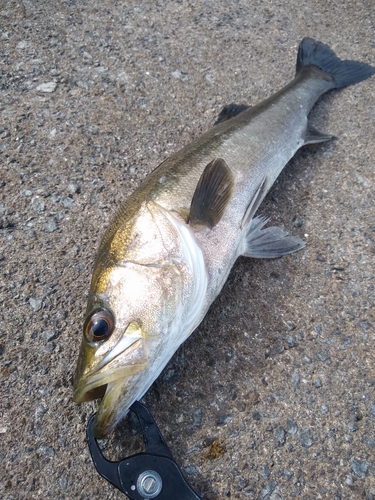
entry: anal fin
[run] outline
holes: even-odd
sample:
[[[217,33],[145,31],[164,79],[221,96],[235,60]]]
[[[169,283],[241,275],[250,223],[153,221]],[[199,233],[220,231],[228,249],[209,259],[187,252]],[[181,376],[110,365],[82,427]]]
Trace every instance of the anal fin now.
[[[298,237],[289,235],[286,231],[278,227],[270,227],[263,229],[263,227],[268,221],[268,219],[264,217],[258,216],[252,220],[249,227],[245,238],[246,242],[246,248],[242,255],[255,258],[275,258],[298,251],[305,246],[305,242]]]
[[[234,182],[232,173],[225,161],[221,158],[216,158],[207,165],[200,178],[193,196],[190,209],[190,215],[189,224],[200,224],[212,228],[219,222],[232,195],[233,186]]]

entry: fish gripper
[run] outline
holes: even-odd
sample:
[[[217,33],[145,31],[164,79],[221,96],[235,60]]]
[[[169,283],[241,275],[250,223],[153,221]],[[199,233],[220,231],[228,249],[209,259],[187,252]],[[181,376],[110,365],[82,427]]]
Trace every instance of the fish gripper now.
[[[118,461],[109,461],[103,454],[93,433],[93,426],[94,414],[89,420],[86,433],[89,448],[93,462],[99,474],[126,495],[132,500],[143,500],[147,499],[168,500],[177,498],[181,500],[203,500],[187,482],[180,469],[176,463],[155,421],[146,406],[139,402],[134,402],[129,411],[134,412],[140,424],[145,444],[145,451],[130,456]]]

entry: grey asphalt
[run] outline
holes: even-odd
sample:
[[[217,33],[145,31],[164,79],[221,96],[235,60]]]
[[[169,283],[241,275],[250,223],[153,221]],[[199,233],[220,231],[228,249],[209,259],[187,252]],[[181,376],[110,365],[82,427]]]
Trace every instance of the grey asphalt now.
[[[158,2],[9,0],[0,2],[0,321],[0,497],[6,499],[119,499],[125,497],[96,474],[86,447],[84,428],[96,405],[72,403],[72,380],[79,347],[92,266],[99,241],[117,206],[161,161],[211,126],[223,106],[231,102],[253,104],[262,101],[293,78],[298,42],[307,35],[329,44],[340,57],[360,60],[375,65],[375,15],[374,2],[238,0]],[[306,239],[306,248],[296,254],[269,261],[238,259],[223,290],[201,325],[178,351],[145,399],[188,481],[207,499],[375,499],[375,378],[374,363],[375,239],[374,186],[375,78],[322,98],[311,118],[316,127],[339,138],[329,143],[301,150],[282,174],[259,211],[275,223]],[[102,444],[110,458],[120,457],[139,447],[140,436],[125,422]]]

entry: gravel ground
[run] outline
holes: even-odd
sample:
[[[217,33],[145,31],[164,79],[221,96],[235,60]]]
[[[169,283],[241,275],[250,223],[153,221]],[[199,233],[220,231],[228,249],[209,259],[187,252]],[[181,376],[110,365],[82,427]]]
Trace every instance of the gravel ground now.
[[[281,2],[269,0],[138,2],[3,0],[0,5],[1,100],[0,105],[0,265],[1,269],[0,394],[0,497],[6,499],[119,499],[125,497],[96,474],[85,443],[85,427],[95,405],[72,403],[72,383],[92,267],[98,243],[117,206],[159,162],[210,127],[223,106],[231,102],[255,104],[293,78],[298,41],[308,35],[328,43],[340,56],[375,64],[375,13],[373,1],[351,2],[316,0]],[[307,240],[304,251],[273,261],[239,259],[224,289],[198,329],[180,349],[144,399],[191,484],[207,499],[375,499],[375,472],[374,271],[375,247],[374,183],[375,79],[323,97],[313,114],[314,125],[340,139],[301,151],[281,176],[260,210],[275,222]],[[111,457],[122,456],[140,445],[138,433],[128,443],[129,423],[123,423],[103,445]]]

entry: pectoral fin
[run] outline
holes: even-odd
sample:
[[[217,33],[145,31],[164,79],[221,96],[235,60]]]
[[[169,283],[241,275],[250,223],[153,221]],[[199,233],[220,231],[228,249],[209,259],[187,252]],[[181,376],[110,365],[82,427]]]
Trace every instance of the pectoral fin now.
[[[243,254],[245,256],[257,258],[276,258],[297,251],[305,246],[305,242],[297,236],[289,236],[286,231],[278,227],[270,227],[262,229],[264,225],[268,222],[267,218],[258,216],[251,221],[250,225],[245,238],[246,244],[246,248]]]
[[[224,160],[220,158],[216,158],[207,165],[201,176],[193,196],[190,209],[190,216],[189,223],[204,225],[210,228],[214,227],[220,220],[229,201],[232,195],[233,185],[233,176],[228,166]]]

